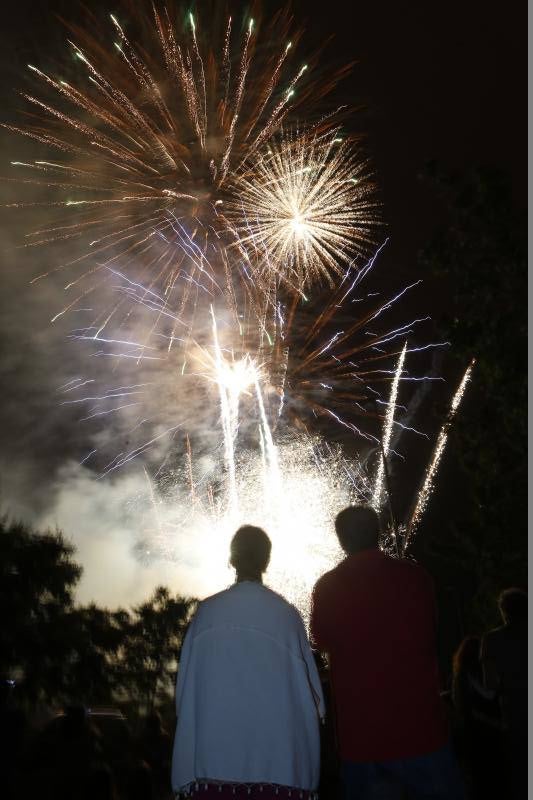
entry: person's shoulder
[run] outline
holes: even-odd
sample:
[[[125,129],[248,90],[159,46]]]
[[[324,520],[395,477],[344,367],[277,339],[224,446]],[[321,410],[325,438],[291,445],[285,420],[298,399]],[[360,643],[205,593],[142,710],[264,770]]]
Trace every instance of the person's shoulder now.
[[[496,628],[490,630],[485,633],[482,638],[485,645],[490,644],[504,640],[507,636],[507,626],[503,625]]]
[[[229,600],[233,587],[229,587],[205,598],[199,602],[197,608],[195,616],[197,619],[201,619],[207,615],[212,611],[226,604]]]
[[[261,583],[250,581],[246,581],[239,583],[235,583],[230,587],[206,598],[199,605],[198,611],[202,617],[227,606],[232,608],[236,605],[247,604],[266,606],[290,613],[298,613],[295,607],[288,602],[282,595]]]
[[[434,582],[429,572],[422,565],[410,558],[397,558],[383,553],[387,568],[397,575],[402,577],[410,586],[417,586],[421,589],[433,593],[434,589]]]
[[[344,561],[342,561],[320,577],[316,582],[312,593],[316,596],[316,595],[325,590],[327,591],[328,587],[335,585],[341,576],[343,571],[342,568]]]
[[[498,654],[505,648],[505,642],[507,634],[506,626],[500,626],[486,632],[482,637],[480,650],[482,659],[485,660],[492,660],[492,658],[498,658]]]
[[[385,554],[384,555],[390,565],[395,565],[391,568],[401,570],[412,579],[421,581],[422,582],[432,583],[432,579],[425,567],[418,562],[411,558],[406,557],[402,558],[398,558]]]
[[[269,604],[274,608],[276,608],[281,612],[293,617],[296,615],[299,620],[301,620],[300,614],[296,607],[280,594],[266,585],[260,585],[263,592],[262,596],[265,602]]]

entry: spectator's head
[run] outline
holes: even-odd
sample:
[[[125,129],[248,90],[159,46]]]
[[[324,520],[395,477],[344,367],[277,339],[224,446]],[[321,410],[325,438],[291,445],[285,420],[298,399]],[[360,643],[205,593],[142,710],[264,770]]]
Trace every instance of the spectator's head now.
[[[348,555],[357,553],[364,550],[377,548],[379,539],[379,520],[376,512],[369,506],[349,506],[340,512],[335,519],[335,528],[341,547]]]
[[[527,621],[527,593],[519,588],[509,588],[501,592],[498,598],[498,605],[502,618],[506,624],[522,623]]]
[[[260,580],[269,563],[271,550],[271,542],[266,533],[260,528],[248,525],[239,527],[231,542],[230,553],[230,563],[235,568],[238,580]]]

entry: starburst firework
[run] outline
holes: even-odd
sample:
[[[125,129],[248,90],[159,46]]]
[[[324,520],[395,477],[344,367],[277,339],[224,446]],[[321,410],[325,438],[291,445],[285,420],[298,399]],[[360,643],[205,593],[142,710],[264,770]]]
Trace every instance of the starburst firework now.
[[[250,163],[248,158],[235,181],[235,198],[227,204],[240,242],[254,255],[255,273],[261,282],[280,280],[289,290],[303,294],[315,284],[326,282],[332,286],[345,272],[345,265],[357,254],[368,254],[377,222],[377,204],[374,196],[375,188],[369,177],[369,166],[364,160],[358,160],[354,147],[339,137],[339,131],[334,129],[325,133],[313,131],[283,135],[270,143],[268,150]]]

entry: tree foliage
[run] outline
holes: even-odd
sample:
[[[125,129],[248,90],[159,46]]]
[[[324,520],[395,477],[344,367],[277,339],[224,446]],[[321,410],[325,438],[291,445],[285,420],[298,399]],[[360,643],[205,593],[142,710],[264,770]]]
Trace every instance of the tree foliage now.
[[[177,596],[173,598],[168,589],[159,586],[148,601],[133,608],[123,647],[122,657],[125,668],[126,680],[130,691],[151,712],[158,696],[171,694],[174,683],[181,644],[185,629],[194,607],[194,601]]]
[[[526,308],[527,274],[527,230],[524,214],[517,209],[506,176],[494,170],[477,169],[459,176],[433,171],[432,175],[443,201],[443,225],[422,254],[423,267],[446,280],[450,299],[441,320],[442,333],[452,341],[452,356],[459,375],[474,355],[477,360],[472,384],[452,434],[452,445],[459,461],[462,502],[450,512],[450,528],[446,533],[464,569],[473,579],[475,596],[472,600],[471,624],[490,623],[495,593],[507,585],[526,583],[527,531],[527,444],[527,329]]]
[[[0,578],[2,594],[0,629],[0,667],[4,673],[21,672],[24,676],[28,694],[35,698],[40,694],[47,698],[53,697],[61,691],[62,675],[59,666],[68,659],[70,644],[65,634],[64,624],[73,606],[73,591],[82,571],[80,566],[73,561],[73,548],[63,538],[59,532],[37,535],[20,523],[10,523],[4,518],[0,523]]]
[[[195,605],[193,600],[172,595],[164,586],[157,588],[150,599],[129,611],[122,609],[113,611],[93,605],[76,606],[74,592],[83,570],[74,560],[74,549],[59,532],[36,533],[20,522],[0,521],[0,582],[2,593],[0,612],[0,671],[3,676],[21,681],[25,695],[31,704],[39,700],[59,704],[78,702],[93,705],[133,699],[151,710],[159,699],[171,695],[184,630]]]

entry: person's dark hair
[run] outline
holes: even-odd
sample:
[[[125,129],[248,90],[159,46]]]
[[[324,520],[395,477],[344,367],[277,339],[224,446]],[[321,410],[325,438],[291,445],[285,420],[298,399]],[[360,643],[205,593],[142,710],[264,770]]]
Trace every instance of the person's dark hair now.
[[[527,621],[528,611],[527,593],[521,589],[513,587],[505,590],[501,592],[498,598],[498,606],[502,617],[505,623],[510,624]]]
[[[378,547],[379,535],[379,518],[374,509],[369,506],[349,506],[340,512],[335,519],[335,528],[342,549],[348,554],[353,554],[366,549],[374,549]]]
[[[232,539],[230,549],[230,563],[236,570],[239,577],[259,578],[266,569],[270,560],[271,542],[268,536],[261,528],[249,525],[244,525],[239,528]]]

